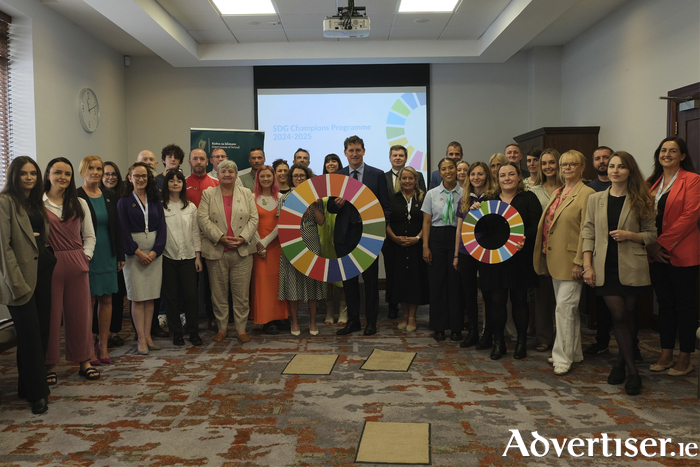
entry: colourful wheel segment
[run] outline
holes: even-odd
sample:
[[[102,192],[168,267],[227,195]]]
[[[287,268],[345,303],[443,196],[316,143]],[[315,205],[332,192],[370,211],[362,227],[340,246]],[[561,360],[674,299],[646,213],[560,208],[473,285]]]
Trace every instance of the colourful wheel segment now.
[[[360,182],[348,176],[336,174],[328,174],[315,177],[304,182],[288,195],[281,211],[278,224],[279,238],[284,254],[295,268],[307,276],[320,281],[335,282],[349,279],[358,275],[372,265],[381,251],[385,236],[385,221],[383,209],[373,192]],[[323,197],[341,197],[352,204],[360,214],[363,224],[363,233],[357,246],[352,252],[342,258],[330,259],[315,255],[304,243],[300,228],[302,217],[310,204]]]
[[[462,225],[462,241],[469,254],[479,261],[489,264],[496,264],[510,259],[517,251],[517,244],[524,239],[524,227],[522,219],[517,210],[510,204],[495,200],[482,202],[479,210],[469,211]],[[502,232],[496,232],[485,230],[484,223],[488,221],[494,226]],[[492,216],[497,216],[501,219],[494,220]]]

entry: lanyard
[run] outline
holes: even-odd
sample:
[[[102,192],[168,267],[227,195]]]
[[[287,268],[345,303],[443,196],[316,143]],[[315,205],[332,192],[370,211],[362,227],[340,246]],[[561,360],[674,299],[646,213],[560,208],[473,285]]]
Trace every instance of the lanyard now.
[[[137,201],[139,207],[142,211],[144,216],[145,228],[145,233],[149,233],[149,225],[148,204],[148,199],[146,196],[145,208],[144,205],[136,194],[135,192],[132,192],[132,194]]]
[[[677,177],[680,171],[679,169],[664,190],[662,190],[664,183],[664,176],[663,174],[660,183],[659,188],[655,197],[654,206],[655,212],[657,212],[657,206],[659,201],[664,194],[669,191]]]
[[[406,200],[407,204],[407,218],[410,222],[411,218],[411,211],[413,196],[409,197],[411,198],[406,199],[405,195],[404,198]]]

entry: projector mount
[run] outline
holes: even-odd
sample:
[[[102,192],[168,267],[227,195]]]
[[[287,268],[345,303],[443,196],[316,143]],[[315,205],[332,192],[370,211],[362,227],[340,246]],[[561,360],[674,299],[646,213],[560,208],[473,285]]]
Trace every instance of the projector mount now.
[[[338,14],[334,16],[325,17],[323,24],[323,29],[324,37],[335,38],[360,37],[366,37],[369,35],[370,21],[366,14],[366,7],[354,5],[354,0],[348,0],[348,7],[338,7]]]

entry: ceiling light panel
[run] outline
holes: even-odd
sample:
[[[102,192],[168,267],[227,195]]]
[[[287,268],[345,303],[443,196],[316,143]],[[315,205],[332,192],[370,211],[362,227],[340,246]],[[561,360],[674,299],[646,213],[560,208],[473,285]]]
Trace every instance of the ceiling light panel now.
[[[258,15],[277,14],[271,0],[212,0],[221,14],[224,15]]]
[[[399,7],[399,13],[414,13],[418,12],[422,13],[435,12],[451,12],[454,10],[458,0],[401,0],[401,3]]]

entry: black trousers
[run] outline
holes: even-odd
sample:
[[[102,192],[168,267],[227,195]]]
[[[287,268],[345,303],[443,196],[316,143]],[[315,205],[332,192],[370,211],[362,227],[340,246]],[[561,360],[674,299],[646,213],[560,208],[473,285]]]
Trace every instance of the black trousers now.
[[[376,324],[378,314],[379,298],[378,282],[379,264],[376,258],[371,266],[362,273],[365,291],[365,317],[368,324]],[[348,314],[348,322],[360,323],[360,297],[359,276],[342,282],[345,291]]]
[[[198,290],[199,294],[200,302],[203,302],[206,315],[208,321],[215,321],[216,319],[214,314],[211,293],[208,270],[206,265],[206,261],[202,257],[202,270],[199,274]]]
[[[18,393],[31,402],[35,401],[48,396],[50,392],[46,379],[46,371],[44,363],[48,343],[50,323],[52,278],[56,260],[51,249],[43,245],[39,245],[37,284],[33,295],[27,303],[19,306],[7,306],[15,325],[17,338]]]
[[[429,241],[429,246],[432,256],[432,262],[428,267],[430,295],[429,328],[437,332],[443,332],[448,329],[453,333],[461,332],[464,326],[463,315],[463,310],[460,306],[460,275],[453,265],[456,227],[448,226],[446,227],[431,227]]]
[[[477,328],[478,322],[478,290],[477,286],[478,280],[477,276],[479,265],[479,261],[474,258],[469,254],[459,253],[458,258],[459,273],[461,281],[461,289],[464,291],[466,312],[469,325]]]
[[[680,351],[686,353],[693,353],[695,349],[695,335],[698,324],[698,309],[695,300],[700,266],[676,267],[670,264],[658,263],[651,263],[650,270],[652,284],[656,293],[659,307],[659,328],[661,349],[675,349],[676,334],[680,342]]]
[[[184,304],[184,309],[186,320],[186,328],[188,333],[198,333],[198,318],[199,320],[197,285],[197,274],[195,264],[195,259],[173,260],[163,256],[163,269],[161,297],[164,304],[170,332],[177,334],[183,334],[183,329],[180,317],[180,304]]]

